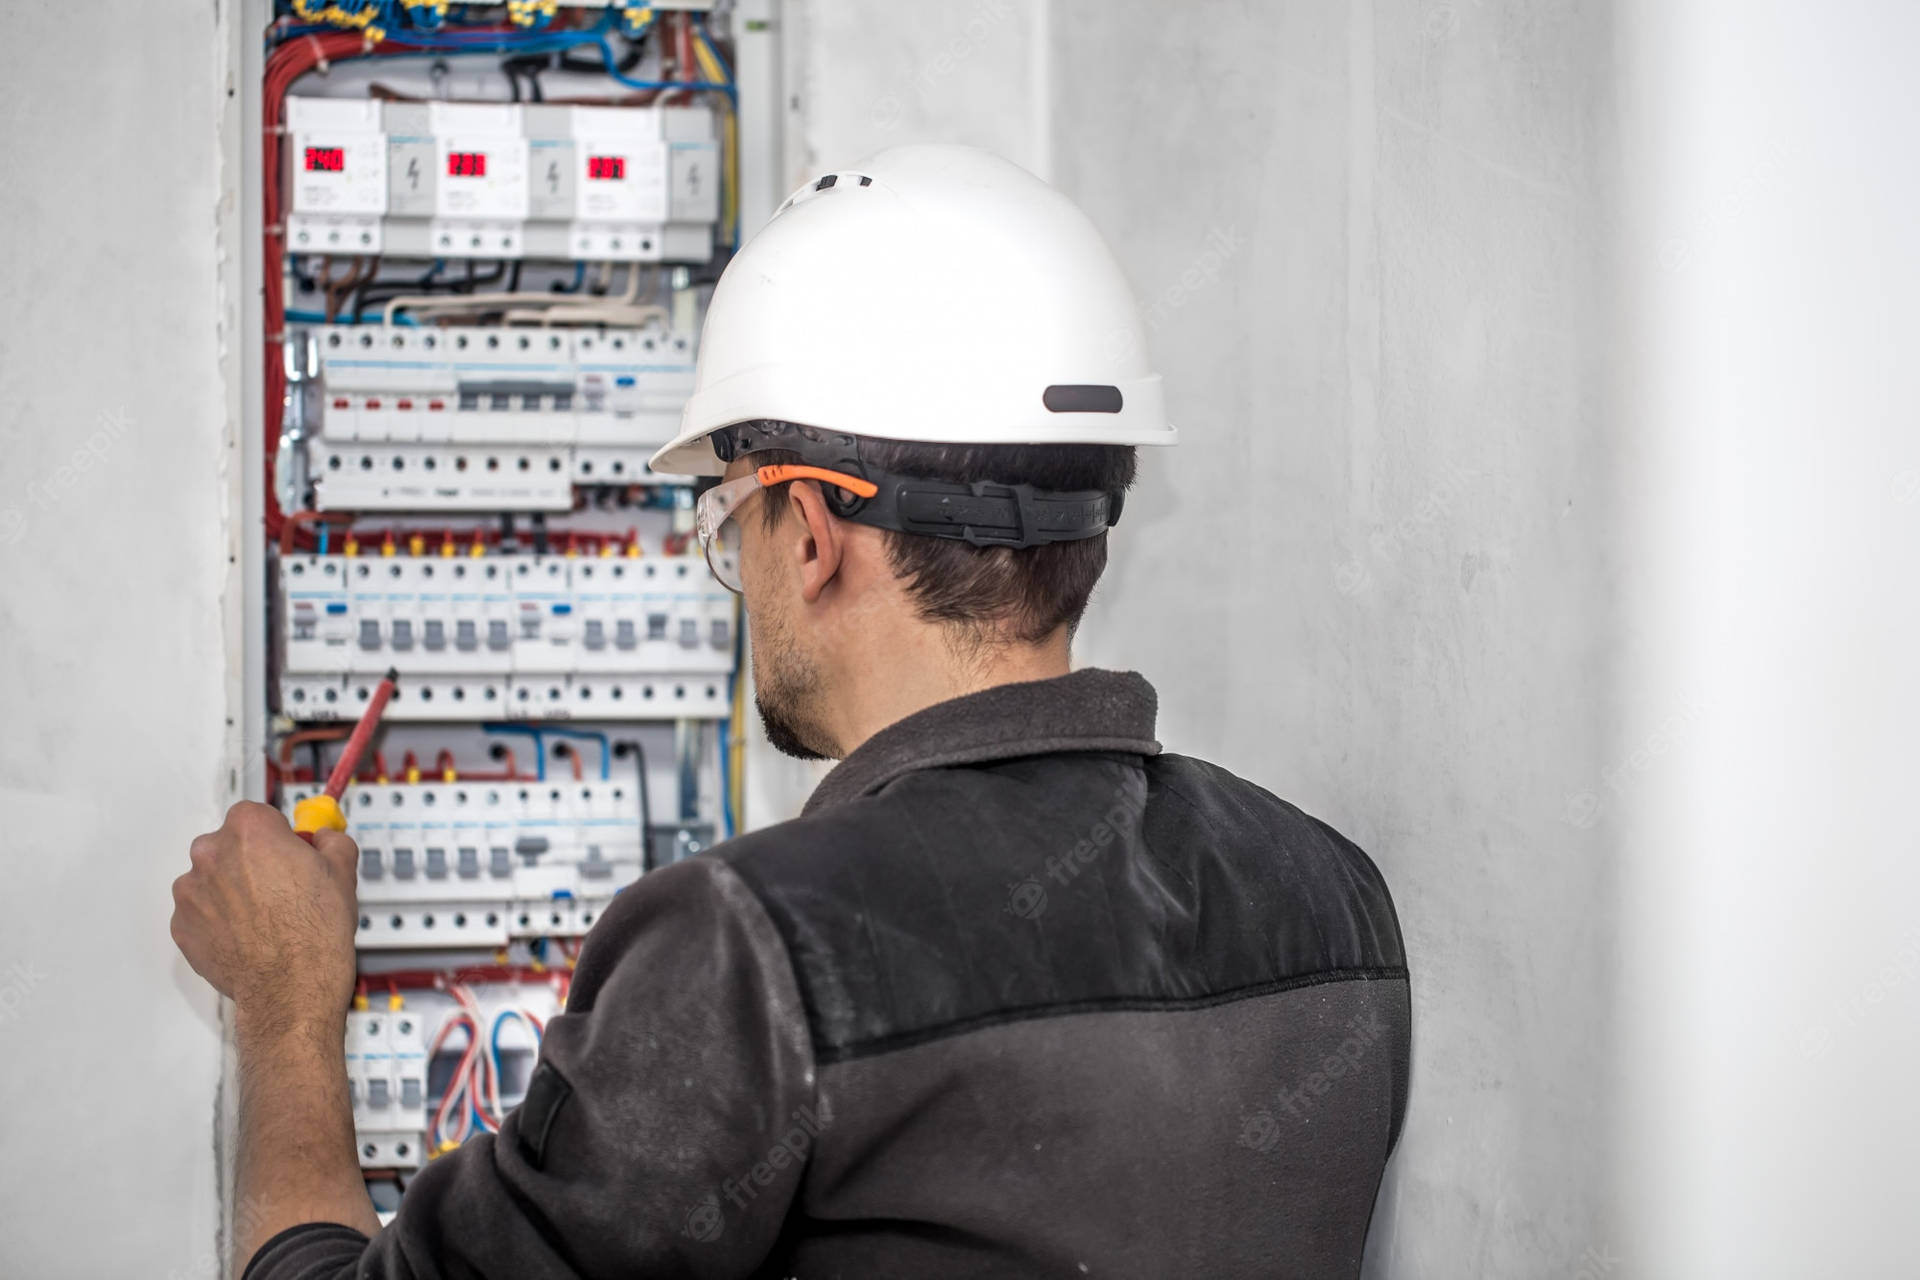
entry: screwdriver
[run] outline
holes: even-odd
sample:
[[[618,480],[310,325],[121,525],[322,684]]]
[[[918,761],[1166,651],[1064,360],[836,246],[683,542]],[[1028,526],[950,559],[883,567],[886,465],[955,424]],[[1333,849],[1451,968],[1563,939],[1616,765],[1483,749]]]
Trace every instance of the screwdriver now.
[[[351,783],[361,758],[369,744],[387,703],[394,692],[398,676],[397,669],[390,668],[374,690],[369,704],[349,737],[321,794],[295,802],[293,824],[295,832],[312,844],[315,831],[323,830],[346,831],[347,822],[339,801],[345,790]]]

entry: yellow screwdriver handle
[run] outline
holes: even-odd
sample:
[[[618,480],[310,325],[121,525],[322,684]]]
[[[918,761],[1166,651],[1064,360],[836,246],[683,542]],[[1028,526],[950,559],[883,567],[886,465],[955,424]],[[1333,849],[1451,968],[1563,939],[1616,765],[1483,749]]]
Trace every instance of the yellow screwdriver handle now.
[[[337,800],[332,796],[323,792],[315,796],[297,801],[294,807],[293,826],[296,833],[310,837],[312,833],[322,830],[346,831],[347,827],[346,817]]]

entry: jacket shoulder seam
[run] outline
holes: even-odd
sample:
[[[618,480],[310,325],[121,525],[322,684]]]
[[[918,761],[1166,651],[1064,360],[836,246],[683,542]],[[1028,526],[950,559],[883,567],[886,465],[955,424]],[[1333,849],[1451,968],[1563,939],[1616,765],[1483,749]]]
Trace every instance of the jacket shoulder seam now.
[[[1179,997],[1112,996],[1045,1003],[996,1010],[929,1026],[834,1046],[814,1046],[816,1063],[823,1066],[882,1055],[1010,1023],[1100,1013],[1133,1012],[1185,1012],[1217,1007],[1261,997],[1333,983],[1408,980],[1409,970],[1403,965],[1332,969],[1251,984],[1222,991]]]

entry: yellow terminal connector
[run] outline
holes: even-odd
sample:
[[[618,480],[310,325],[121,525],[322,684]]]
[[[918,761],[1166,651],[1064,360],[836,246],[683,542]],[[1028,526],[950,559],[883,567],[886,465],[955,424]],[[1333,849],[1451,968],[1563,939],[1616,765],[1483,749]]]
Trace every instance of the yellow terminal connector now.
[[[415,533],[409,537],[409,554],[416,557],[423,555],[425,542],[423,534]]]
[[[401,1011],[404,1007],[404,998],[396,988],[390,992],[388,998],[388,1006],[391,1011]]]
[[[422,772],[418,765],[416,764],[407,767],[405,773],[405,780],[409,785],[418,784],[421,780]]]
[[[343,554],[348,557],[357,557],[360,545],[358,539],[349,532],[345,537],[343,545]]]

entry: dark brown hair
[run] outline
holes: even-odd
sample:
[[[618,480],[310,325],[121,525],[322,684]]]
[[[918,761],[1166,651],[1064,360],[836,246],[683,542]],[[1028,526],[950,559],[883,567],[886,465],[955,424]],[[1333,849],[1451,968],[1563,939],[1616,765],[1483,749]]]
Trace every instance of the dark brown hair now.
[[[1062,625],[1076,629],[1107,561],[1107,534],[1027,548],[979,547],[954,539],[884,531],[892,569],[906,584],[922,619],[955,626],[977,642],[1002,637],[1024,643],[1038,643]],[[866,438],[860,444],[860,457],[882,471],[913,478],[960,483],[987,481],[1004,484],[1026,483],[1045,490],[1125,492],[1136,478],[1136,450],[1128,445],[965,445],[895,442]],[[781,449],[754,453],[756,463],[799,462],[800,456]],[[767,500],[761,509],[769,527],[782,520],[787,503]]]

